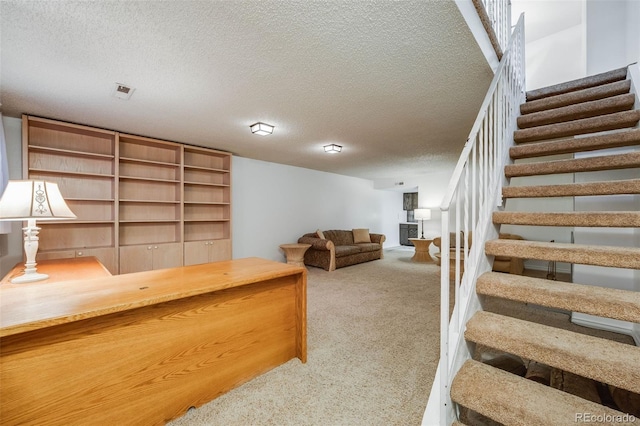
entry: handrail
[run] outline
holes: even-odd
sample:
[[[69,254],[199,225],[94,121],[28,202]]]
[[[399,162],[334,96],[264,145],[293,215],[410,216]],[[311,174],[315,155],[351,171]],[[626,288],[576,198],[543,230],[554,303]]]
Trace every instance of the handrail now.
[[[489,21],[490,26],[496,36],[498,44],[502,51],[506,50],[508,46],[510,37],[511,16],[510,13],[510,1],[498,0],[478,0],[483,6]]]
[[[455,169],[440,208],[442,214],[441,253],[441,313],[439,383],[439,406],[440,425],[451,424],[453,409],[449,393],[450,382],[463,360],[455,359],[461,356],[468,359],[470,355],[463,343],[462,329],[465,322],[479,305],[474,289],[477,276],[490,269],[489,261],[484,253],[484,244],[488,237],[497,237],[497,231],[491,226],[491,212],[502,202],[501,191],[504,180],[502,170],[509,159],[508,150],[513,144],[513,136],[520,105],[524,100],[525,93],[524,42],[524,17],[521,15],[511,37]],[[450,266],[454,276],[455,303],[453,312],[450,316]],[[455,223],[453,233],[449,225],[453,215]],[[458,350],[467,352],[463,355],[458,354]]]

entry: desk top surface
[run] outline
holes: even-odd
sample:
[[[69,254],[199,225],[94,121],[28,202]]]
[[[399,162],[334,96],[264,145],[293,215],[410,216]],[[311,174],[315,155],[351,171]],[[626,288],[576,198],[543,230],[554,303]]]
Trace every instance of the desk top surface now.
[[[0,284],[0,337],[6,336],[150,305],[292,275],[301,274],[306,278],[307,269],[300,267],[258,258],[247,258],[234,260],[120,275],[88,278],[79,270],[64,274],[65,277],[74,276],[70,281],[51,282],[53,275],[46,281],[24,284]],[[41,272],[47,273],[44,267]]]
[[[83,279],[98,278],[111,276],[111,273],[94,257],[82,257],[78,258],[73,258],[50,260],[44,260],[37,263],[38,272],[49,275],[48,279],[43,280],[31,283],[15,284],[10,283],[12,279],[22,274],[24,269],[24,263],[19,263],[0,281],[1,289],[5,286],[14,286],[39,285],[63,281],[76,280],[81,277]]]

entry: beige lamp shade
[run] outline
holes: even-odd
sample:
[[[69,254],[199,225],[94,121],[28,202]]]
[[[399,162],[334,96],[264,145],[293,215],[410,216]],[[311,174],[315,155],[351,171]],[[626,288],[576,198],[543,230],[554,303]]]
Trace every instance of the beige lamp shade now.
[[[35,219],[39,221],[48,220],[71,219],[76,218],[75,214],[71,211],[64,200],[56,183],[33,180],[18,180],[9,182],[0,200],[0,220],[8,220],[17,221]]]
[[[414,218],[417,220],[430,220],[431,218],[431,210],[429,209],[424,208],[414,209]]]

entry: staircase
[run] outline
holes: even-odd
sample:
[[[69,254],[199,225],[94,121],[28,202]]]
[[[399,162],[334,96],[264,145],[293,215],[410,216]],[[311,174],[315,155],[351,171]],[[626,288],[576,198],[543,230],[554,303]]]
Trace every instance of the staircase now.
[[[502,194],[504,199],[622,194],[640,194],[640,151],[622,154],[609,154],[603,149],[640,146],[640,109],[625,68],[533,91],[527,92],[527,102],[521,105],[514,145],[508,152],[513,160],[590,151],[604,151],[594,157],[509,165],[504,168],[505,178],[620,169],[637,169],[636,179],[553,185],[504,187]],[[488,348],[640,394],[640,347],[629,345],[486,311],[477,311],[466,324],[464,339],[478,348]],[[512,425],[552,425],[575,424],[580,412],[603,416],[605,421],[596,424],[610,424],[625,413],[470,359],[465,362],[455,376],[449,390],[452,401],[499,424]],[[476,292],[482,298],[496,298],[554,309],[583,313],[640,324],[640,292],[626,291],[577,283],[569,283],[486,271],[476,281]],[[521,240],[490,240],[485,243],[485,253],[490,256],[512,256],[528,259],[595,265],[603,267],[640,269],[640,247],[593,246]],[[640,228],[640,211],[604,211],[563,213],[495,211],[492,218],[494,224],[539,226]],[[627,416],[628,424],[640,424],[640,419]]]

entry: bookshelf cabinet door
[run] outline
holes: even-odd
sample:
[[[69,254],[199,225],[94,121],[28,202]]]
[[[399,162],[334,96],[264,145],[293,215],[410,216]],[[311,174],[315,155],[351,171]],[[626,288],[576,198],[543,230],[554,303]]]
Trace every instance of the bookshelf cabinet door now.
[[[190,265],[208,263],[209,261],[209,241],[194,241],[190,242],[184,242],[184,266]]]

